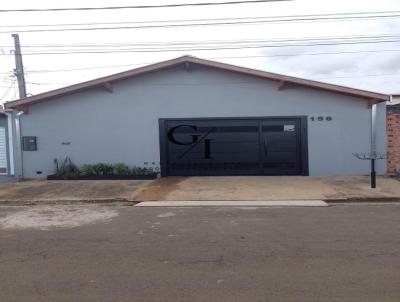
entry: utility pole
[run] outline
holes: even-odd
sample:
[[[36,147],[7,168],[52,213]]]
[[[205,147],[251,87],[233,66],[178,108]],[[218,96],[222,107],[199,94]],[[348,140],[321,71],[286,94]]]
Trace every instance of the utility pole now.
[[[14,74],[17,78],[19,94],[19,98],[22,99],[26,97],[26,85],[25,81],[21,50],[19,36],[18,34],[11,34],[14,40],[15,50],[14,54],[15,56],[15,61],[16,67],[14,70]],[[23,164],[22,143],[21,130],[20,117],[23,113],[23,110],[14,115],[15,126],[16,140],[17,153],[15,162],[16,166],[15,173],[15,177],[20,181],[23,177]]]
[[[14,70],[14,74],[17,78],[19,94],[19,98],[21,99],[26,97],[26,86],[24,74],[24,70],[23,66],[21,50],[19,36],[18,34],[12,34],[13,39],[14,37],[15,53],[15,61],[16,67]]]

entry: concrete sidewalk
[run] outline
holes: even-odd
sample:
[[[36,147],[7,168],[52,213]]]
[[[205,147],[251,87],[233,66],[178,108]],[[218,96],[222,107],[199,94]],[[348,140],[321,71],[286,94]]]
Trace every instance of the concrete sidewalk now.
[[[324,200],[328,201],[389,200],[400,200],[400,182],[394,179],[381,177],[378,178],[378,189],[369,188],[369,177],[319,177],[283,176],[279,177],[263,176],[235,177],[171,177],[159,179],[152,181],[137,181],[133,180],[117,181],[28,181],[8,183],[0,183],[0,204],[59,203],[94,202],[116,202],[120,201],[127,202],[150,201],[263,201],[286,200]]]
[[[400,181],[390,178],[378,177],[376,189],[370,189],[369,177],[365,176],[355,177],[314,177],[292,176],[235,176],[233,177],[170,177],[157,180],[144,187],[140,188],[135,196],[136,200],[147,201],[158,201],[163,200],[167,201],[194,200],[237,200],[241,201],[246,200],[252,201],[263,200],[334,200],[338,201],[343,200],[400,199]]]

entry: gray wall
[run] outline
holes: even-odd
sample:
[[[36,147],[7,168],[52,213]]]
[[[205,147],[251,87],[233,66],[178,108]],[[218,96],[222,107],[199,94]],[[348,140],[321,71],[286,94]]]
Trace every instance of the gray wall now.
[[[24,177],[42,177],[53,172],[53,159],[68,156],[78,165],[89,163],[104,162],[114,163],[121,162],[131,165],[143,166],[143,162],[159,162],[159,143],[158,118],[270,116],[289,116],[293,115],[322,116],[331,116],[334,120],[321,122],[308,120],[309,173],[314,176],[329,175],[363,175],[369,173],[369,163],[355,158],[351,153],[358,152],[370,152],[370,111],[365,100],[339,94],[292,85],[285,86],[283,90],[277,90],[276,82],[198,66],[194,66],[190,73],[181,66],[175,67],[132,79],[114,83],[114,92],[110,93],[100,87],[50,101],[31,105],[29,114],[21,116],[23,136],[38,136],[38,152],[24,152]],[[386,113],[385,104],[381,103],[378,109],[378,151],[386,153]],[[386,173],[386,162],[382,159],[378,164],[378,173]],[[36,171],[42,171],[43,175],[37,175]],[[71,145],[62,145],[64,141]]]

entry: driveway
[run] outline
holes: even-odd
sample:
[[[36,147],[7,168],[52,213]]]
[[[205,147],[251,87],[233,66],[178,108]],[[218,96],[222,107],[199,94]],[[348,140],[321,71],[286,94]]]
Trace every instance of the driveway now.
[[[370,189],[370,178],[366,176],[323,177],[285,176],[238,176],[228,177],[223,176],[219,177],[171,177],[159,179],[150,183],[136,191],[135,199],[140,201],[197,200],[237,200],[242,201],[251,200],[309,200],[313,199],[324,200],[363,199],[373,199],[379,198],[386,199],[391,198],[400,200],[400,182],[394,179],[385,177],[378,177],[376,189]]]
[[[322,302],[326,301],[357,302],[400,302],[400,205],[388,205],[344,205],[316,208],[150,208],[94,205],[72,206],[0,207],[0,301],[48,302],[123,301],[174,302],[185,301],[265,301]]]

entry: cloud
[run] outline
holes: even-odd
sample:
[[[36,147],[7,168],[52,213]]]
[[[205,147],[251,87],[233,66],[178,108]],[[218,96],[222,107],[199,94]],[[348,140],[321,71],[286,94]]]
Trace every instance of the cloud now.
[[[394,92],[400,93],[400,42],[389,43],[313,46],[295,46],[254,49],[172,52],[76,55],[46,55],[24,56],[28,82],[41,84],[28,84],[28,92],[35,94],[62,86],[136,67],[140,63],[161,61],[172,57],[188,54],[206,58],[218,58],[217,60],[239,65],[296,76],[332,82],[343,85],[389,93]],[[26,45],[70,44],[85,43],[129,43],[187,41],[234,40],[240,41],[255,39],[269,41],[276,39],[297,39],[368,36],[398,35],[398,24],[400,17],[394,18],[373,18],[361,21],[293,22],[250,25],[128,30],[112,31],[95,31],[21,34],[22,51],[27,51]],[[396,0],[367,1],[363,0],[343,0],[331,1],[309,0],[294,1],[212,8],[156,9],[138,11],[130,10],[115,12],[102,11],[98,12],[26,14],[20,19],[11,14],[4,14],[0,20],[0,26],[11,25],[34,24],[139,21],[213,18],[305,15],[307,14],[394,11],[400,11],[400,2]],[[2,63],[0,67],[0,97],[5,93],[10,82],[9,75],[13,71],[14,61],[12,56],[1,55]],[[39,7],[74,6],[93,6],[90,0],[71,0],[66,4],[60,4],[50,0],[42,0]],[[79,68],[131,64],[132,66],[51,73],[31,71]],[[23,8],[32,7],[32,1],[26,0],[4,3],[5,8]],[[0,46],[9,52],[12,41],[10,34],[0,34]],[[109,4],[107,0],[97,0],[96,5],[100,6]],[[11,99],[15,93],[15,88],[6,95],[6,99]],[[159,4],[164,0],[152,0],[151,4]],[[116,0],[113,5],[124,4],[122,0]],[[316,53],[338,52],[336,54],[316,54]],[[50,49],[43,46],[40,50],[45,51]],[[195,0],[199,2],[207,0]]]

